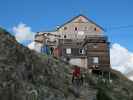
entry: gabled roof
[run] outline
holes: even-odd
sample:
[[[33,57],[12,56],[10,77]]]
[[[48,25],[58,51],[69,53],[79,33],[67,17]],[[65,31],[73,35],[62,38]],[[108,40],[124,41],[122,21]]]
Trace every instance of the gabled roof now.
[[[58,27],[58,29],[59,29],[65,25],[71,22],[81,16],[82,17],[83,17],[93,24],[100,28],[100,29],[104,31],[104,28],[103,28],[99,25],[95,23],[95,22],[91,20],[87,17],[81,14],[77,15],[79,16],[76,16],[70,20],[63,24]]]

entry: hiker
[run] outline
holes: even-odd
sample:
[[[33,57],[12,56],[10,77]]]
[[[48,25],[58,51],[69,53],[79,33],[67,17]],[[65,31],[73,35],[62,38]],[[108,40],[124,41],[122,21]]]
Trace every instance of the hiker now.
[[[81,76],[80,67],[77,66],[74,66],[74,69],[72,73],[73,76],[72,76],[72,83],[74,84],[76,82],[77,85],[78,85],[83,82],[83,77]],[[76,81],[74,82],[74,81]]]

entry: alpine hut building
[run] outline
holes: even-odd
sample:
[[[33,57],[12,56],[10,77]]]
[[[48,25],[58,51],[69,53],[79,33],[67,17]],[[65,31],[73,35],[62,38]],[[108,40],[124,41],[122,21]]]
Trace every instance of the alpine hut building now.
[[[109,47],[110,45],[107,38],[104,34],[104,29],[91,20],[86,17],[82,15],[81,15],[74,17],[74,18],[60,26],[57,27],[55,31],[49,32],[38,32],[35,37],[35,45],[37,49],[37,51],[42,52],[41,48],[44,48],[45,45],[48,45],[49,48],[54,48],[54,56],[61,58],[61,59],[69,61],[70,64],[77,65],[88,69],[99,70],[109,70],[110,68],[110,54]]]

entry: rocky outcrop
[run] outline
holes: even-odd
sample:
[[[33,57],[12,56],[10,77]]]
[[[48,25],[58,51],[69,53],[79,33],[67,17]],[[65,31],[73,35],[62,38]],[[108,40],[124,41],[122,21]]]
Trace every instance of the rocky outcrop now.
[[[51,58],[49,58],[45,55],[40,55],[33,51],[31,51],[26,47],[18,43],[17,42],[14,37],[9,34],[9,33],[2,29],[0,31],[0,80],[0,96],[1,100],[62,100],[68,98],[69,98],[69,82],[70,78],[69,73],[68,66],[64,65],[63,63],[59,63],[59,61],[55,59]],[[72,96],[71,94],[71,98],[74,98],[73,94]]]
[[[4,30],[0,28],[0,100],[128,100],[128,98],[130,98],[129,100],[132,100],[133,93],[133,83],[120,74],[117,73],[119,72],[112,71],[111,74],[112,83],[110,83],[103,81],[96,75],[90,75],[86,73],[84,75],[84,85],[82,86],[77,86],[72,84],[71,81],[71,75],[70,73],[73,67],[69,65],[64,62],[61,61],[52,57],[48,57],[48,56],[44,54],[40,54],[30,50],[17,42],[14,37]],[[105,79],[103,80],[106,80],[106,76]]]
[[[66,64],[64,63],[66,62],[61,62],[57,59],[52,58],[45,55],[39,54],[35,52],[30,50],[17,42],[14,37],[9,34],[9,33],[2,29],[0,31],[0,81],[0,96],[1,100],[76,100],[77,97],[80,97],[77,91],[81,91],[84,92],[83,89],[84,88],[80,89],[80,87],[76,87],[76,89],[71,83],[71,73],[70,75],[71,70],[71,66]]]

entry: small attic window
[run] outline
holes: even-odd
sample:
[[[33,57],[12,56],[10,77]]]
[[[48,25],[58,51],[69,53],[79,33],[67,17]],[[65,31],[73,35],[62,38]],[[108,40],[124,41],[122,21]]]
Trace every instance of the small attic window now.
[[[64,27],[64,30],[67,30],[67,27]]]
[[[95,27],[94,30],[95,31],[98,29]]]
[[[94,29],[96,32],[100,32],[100,29],[95,27]]]
[[[77,29],[79,28],[75,27],[75,31],[79,30]]]
[[[64,39],[65,38],[68,36],[64,35]]]

